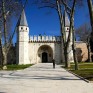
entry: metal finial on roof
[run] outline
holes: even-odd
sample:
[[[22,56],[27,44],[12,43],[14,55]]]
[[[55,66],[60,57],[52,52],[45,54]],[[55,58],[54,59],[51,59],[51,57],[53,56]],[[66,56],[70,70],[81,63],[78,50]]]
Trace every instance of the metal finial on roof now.
[[[69,27],[70,25],[70,23],[68,15],[65,9],[64,18],[64,22],[65,28],[66,26]]]
[[[22,13],[19,19],[18,26],[28,26],[28,25],[25,13],[24,8],[22,12]]]

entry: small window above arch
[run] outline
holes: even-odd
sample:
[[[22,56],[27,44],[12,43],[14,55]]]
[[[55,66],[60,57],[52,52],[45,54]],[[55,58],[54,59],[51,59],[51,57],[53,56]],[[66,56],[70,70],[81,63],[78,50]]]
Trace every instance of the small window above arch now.
[[[69,27],[66,29],[69,30]]]
[[[27,31],[27,28],[26,29]]]
[[[23,28],[24,27],[21,27],[21,31]]]

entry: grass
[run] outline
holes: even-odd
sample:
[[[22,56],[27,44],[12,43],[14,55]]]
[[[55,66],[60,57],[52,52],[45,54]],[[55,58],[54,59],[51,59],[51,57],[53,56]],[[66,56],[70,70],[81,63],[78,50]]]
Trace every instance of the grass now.
[[[80,70],[76,70],[78,71],[72,70],[71,71],[79,75],[79,76],[83,76],[82,77],[91,81],[93,81],[93,69],[84,69]]]
[[[69,68],[68,69],[76,74],[80,75],[78,76],[82,76],[82,77],[91,81],[93,81],[93,63],[79,63],[79,70],[74,70],[74,64],[71,64],[71,67]]]
[[[32,64],[29,64],[25,65],[7,65],[7,70],[19,70],[27,68],[31,66],[32,66]],[[1,67],[0,65],[0,69],[1,71]]]
[[[79,69],[93,69],[93,63],[79,63]],[[74,70],[74,65],[75,67],[74,63],[72,63],[70,68],[68,68]]]

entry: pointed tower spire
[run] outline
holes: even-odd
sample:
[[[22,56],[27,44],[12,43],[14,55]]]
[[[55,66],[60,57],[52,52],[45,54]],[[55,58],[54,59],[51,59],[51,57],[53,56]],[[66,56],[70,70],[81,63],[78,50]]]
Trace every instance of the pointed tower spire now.
[[[67,12],[66,11],[65,9],[64,16],[64,23],[65,27],[69,27],[70,25],[70,23]]]
[[[24,8],[18,22],[18,26],[28,26],[28,25],[25,13]]]
[[[18,64],[30,64],[29,57],[28,53],[29,55],[28,51],[29,52],[28,48],[29,49],[28,45],[29,46],[28,42],[29,40],[29,29],[26,18],[24,10],[23,10],[18,21],[17,28],[17,55],[16,59]]]

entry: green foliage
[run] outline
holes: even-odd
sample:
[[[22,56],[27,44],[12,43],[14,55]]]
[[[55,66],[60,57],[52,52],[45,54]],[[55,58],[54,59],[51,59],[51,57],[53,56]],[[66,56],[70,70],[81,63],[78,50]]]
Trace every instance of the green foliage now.
[[[31,66],[32,66],[32,64],[29,64],[25,65],[7,65],[7,70],[19,70],[27,68]],[[0,65],[0,69],[1,71],[1,67]]]

